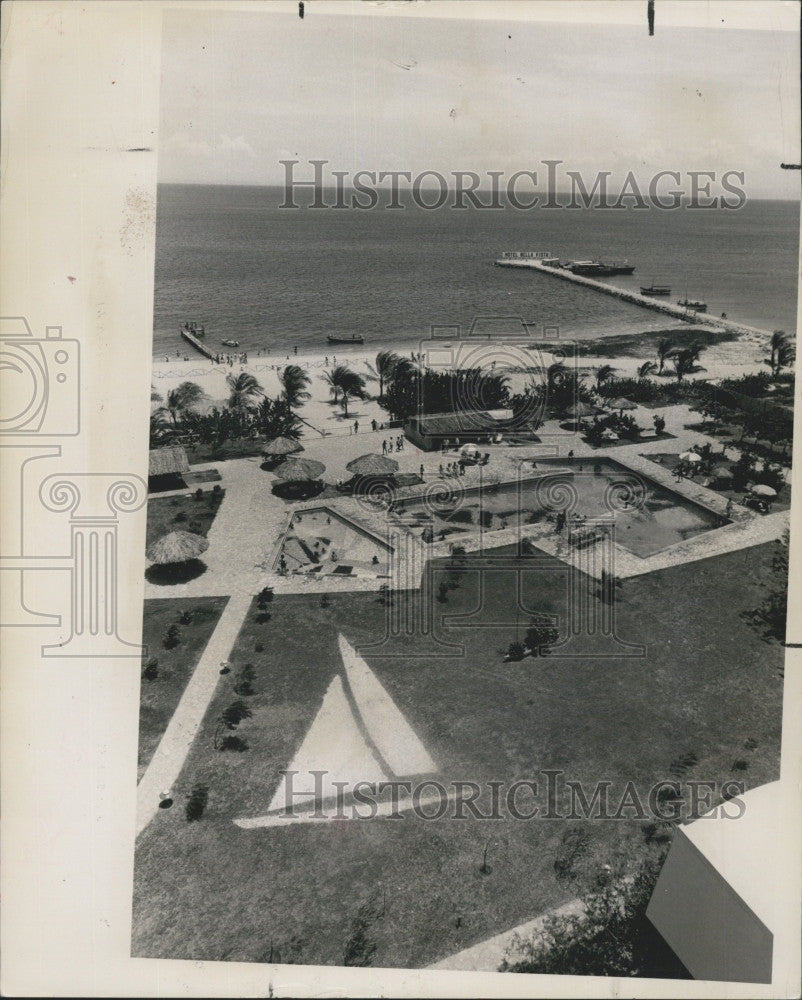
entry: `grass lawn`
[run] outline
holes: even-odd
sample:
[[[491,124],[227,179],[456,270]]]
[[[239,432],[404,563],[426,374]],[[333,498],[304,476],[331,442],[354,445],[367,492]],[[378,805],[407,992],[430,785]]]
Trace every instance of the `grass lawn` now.
[[[143,663],[153,658],[158,660],[156,676],[152,679],[142,676],[140,698],[138,777],[144,772],[157,746],[227,602],[225,597],[203,598],[153,599],[144,601],[143,628],[143,642],[148,650]],[[181,643],[170,649],[165,648],[163,641],[169,625],[178,624],[181,635]],[[192,622],[180,623],[179,619],[185,612],[192,616]]]
[[[224,490],[203,491],[201,499],[196,499],[195,494],[160,498],[152,498],[148,500],[147,516],[146,547],[150,545],[169,532],[177,530],[191,531],[206,536],[225,494]]]
[[[584,892],[600,865],[623,853],[634,858],[656,849],[646,821],[470,819],[424,822],[408,812],[404,819],[244,830],[231,821],[265,812],[280,778],[305,734],[339,665],[338,631],[357,646],[435,760],[441,782],[540,780],[543,768],[561,769],[568,780],[612,782],[616,801],[630,779],[641,791],[678,775],[706,781],[744,780],[748,788],[777,778],[779,771],[783,649],[760,638],[742,616],[762,601],[774,547],[765,545],[625,581],[617,602],[617,635],[648,647],[644,658],[553,657],[503,664],[503,655],[516,633],[516,570],[508,566],[484,571],[484,597],[479,596],[479,572],[465,570],[458,588],[432,604],[441,637],[464,648],[437,656],[426,636],[402,635],[383,647],[386,613],[375,594],[332,595],[328,608],[314,595],[279,595],[269,606],[269,621],[253,607],[232,654],[232,673],[222,680],[178,783],[174,809],[159,813],[138,841],[135,875],[133,954],[139,957],[342,964],[344,944],[363,905],[375,901],[383,915],[369,919],[365,934],[375,945],[374,966],[421,967],[483,940]],[[538,551],[521,559],[521,625],[532,611],[565,616],[567,568]],[[254,713],[238,729],[249,748],[243,753],[214,751],[215,719],[238,696],[232,687],[246,662],[255,667],[254,693],[245,699]],[[209,786],[208,808],[200,822],[188,823],[183,812],[187,794],[198,781]],[[445,628],[441,615],[466,614],[471,622]],[[567,872],[560,872],[576,838],[584,843]],[[485,847],[490,873],[480,872]],[[418,600],[415,594],[396,596],[395,601]],[[582,577],[592,596],[597,585]]]

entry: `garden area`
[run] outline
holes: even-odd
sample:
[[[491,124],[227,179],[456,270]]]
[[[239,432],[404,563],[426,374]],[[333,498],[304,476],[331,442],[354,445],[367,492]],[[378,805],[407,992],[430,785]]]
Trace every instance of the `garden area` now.
[[[228,600],[225,596],[193,599],[151,599],[144,602],[143,627],[143,643],[146,649],[140,691],[138,778],[144,772],[161,738]]]
[[[649,453],[642,456],[647,459],[733,501],[764,513],[789,510],[791,503],[791,485],[786,476],[786,470],[779,464],[758,458],[751,449],[745,448],[736,459],[714,449],[712,445],[705,443],[682,453]]]
[[[219,485],[215,485],[212,490],[203,490],[199,488],[194,492],[179,496],[148,499],[147,516],[146,543],[148,547],[166,534],[175,530],[189,531],[203,536],[207,535],[226,493]]]
[[[643,861],[665,849],[672,828],[628,812],[618,821],[544,819],[483,822],[471,816],[424,821],[414,817],[244,830],[234,820],[264,814],[286,768],[316,717],[327,688],[341,667],[338,633],[360,651],[437,765],[440,782],[543,780],[542,769],[557,769],[590,791],[598,780],[612,781],[614,803],[631,780],[646,802],[648,788],[661,779],[743,780],[749,788],[778,778],[783,650],[750,620],[779,579],[774,545],[764,545],[626,580],[616,590],[616,632],[625,642],[645,644],[645,657],[533,656],[505,663],[510,644],[528,636],[532,621],[565,622],[568,567],[536,550],[519,556],[512,550],[493,549],[481,575],[471,556],[436,562],[432,592],[268,595],[255,599],[178,782],[173,809],[161,811],[137,842],[133,954],[138,957],[422,967],[591,890],[603,865],[624,857]],[[434,634],[386,636],[388,602],[401,614],[422,598],[435,613]],[[604,597],[595,581],[585,578],[592,606]],[[488,791],[476,804],[487,811]]]

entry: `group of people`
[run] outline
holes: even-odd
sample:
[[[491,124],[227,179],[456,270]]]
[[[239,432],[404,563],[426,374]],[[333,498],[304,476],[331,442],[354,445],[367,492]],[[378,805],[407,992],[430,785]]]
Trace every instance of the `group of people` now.
[[[442,463],[439,466],[439,475],[442,477],[457,477],[465,475],[465,464],[461,462],[448,462],[445,467]]]
[[[382,454],[385,455],[394,451],[399,452],[404,451],[404,442],[405,440],[403,435],[398,435],[393,442],[392,438],[388,440],[386,439],[382,441]]]

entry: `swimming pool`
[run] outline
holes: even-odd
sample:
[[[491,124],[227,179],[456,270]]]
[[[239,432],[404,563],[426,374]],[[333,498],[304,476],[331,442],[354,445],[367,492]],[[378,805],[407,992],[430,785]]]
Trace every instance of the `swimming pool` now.
[[[430,531],[434,541],[449,539],[458,542],[460,536],[517,527],[524,535],[528,525],[553,523],[555,533],[563,517],[565,537],[581,525],[597,525],[608,532],[614,524],[616,542],[640,558],[650,556],[672,545],[727,523],[727,519],[613,460],[601,459],[537,459],[534,466],[526,467],[521,480],[478,487],[463,488],[459,479],[447,479],[424,494],[397,500],[392,513],[410,527]]]
[[[339,576],[386,576],[393,548],[380,538],[330,508],[320,507],[300,510],[293,514],[276,557],[274,568],[282,572]]]

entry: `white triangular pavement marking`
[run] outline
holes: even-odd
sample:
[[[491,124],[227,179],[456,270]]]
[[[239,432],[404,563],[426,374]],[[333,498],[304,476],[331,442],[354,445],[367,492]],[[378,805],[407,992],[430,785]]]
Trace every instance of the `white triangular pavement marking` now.
[[[395,776],[405,776],[435,772],[438,768],[395,703],[363,659],[340,633],[339,642],[344,667],[354,700],[370,737]]]
[[[270,814],[249,819],[239,819],[234,821],[235,825],[245,829],[253,829],[271,827],[291,827],[295,824],[318,824],[339,821],[355,821],[377,819],[400,815],[414,807],[421,812],[432,816],[436,809],[428,809],[433,806],[445,812],[445,803],[456,801],[459,797],[455,791],[418,796],[415,803],[409,795],[400,795],[397,804],[390,801],[379,801],[377,797],[366,791],[367,804],[363,802],[355,804],[343,803],[343,808],[339,814],[336,803],[312,812],[295,811],[292,815],[283,812]]]
[[[322,776],[322,800],[337,798],[337,789],[332,782],[349,782],[341,794],[348,795],[358,781],[380,782],[388,779],[362,736],[345,693],[340,675],[336,675],[329,685],[320,708],[306,736],[287,769],[298,773],[291,776],[291,794],[289,798],[287,776],[283,776],[268,810],[286,809],[287,805],[316,799],[314,770],[327,772]]]

